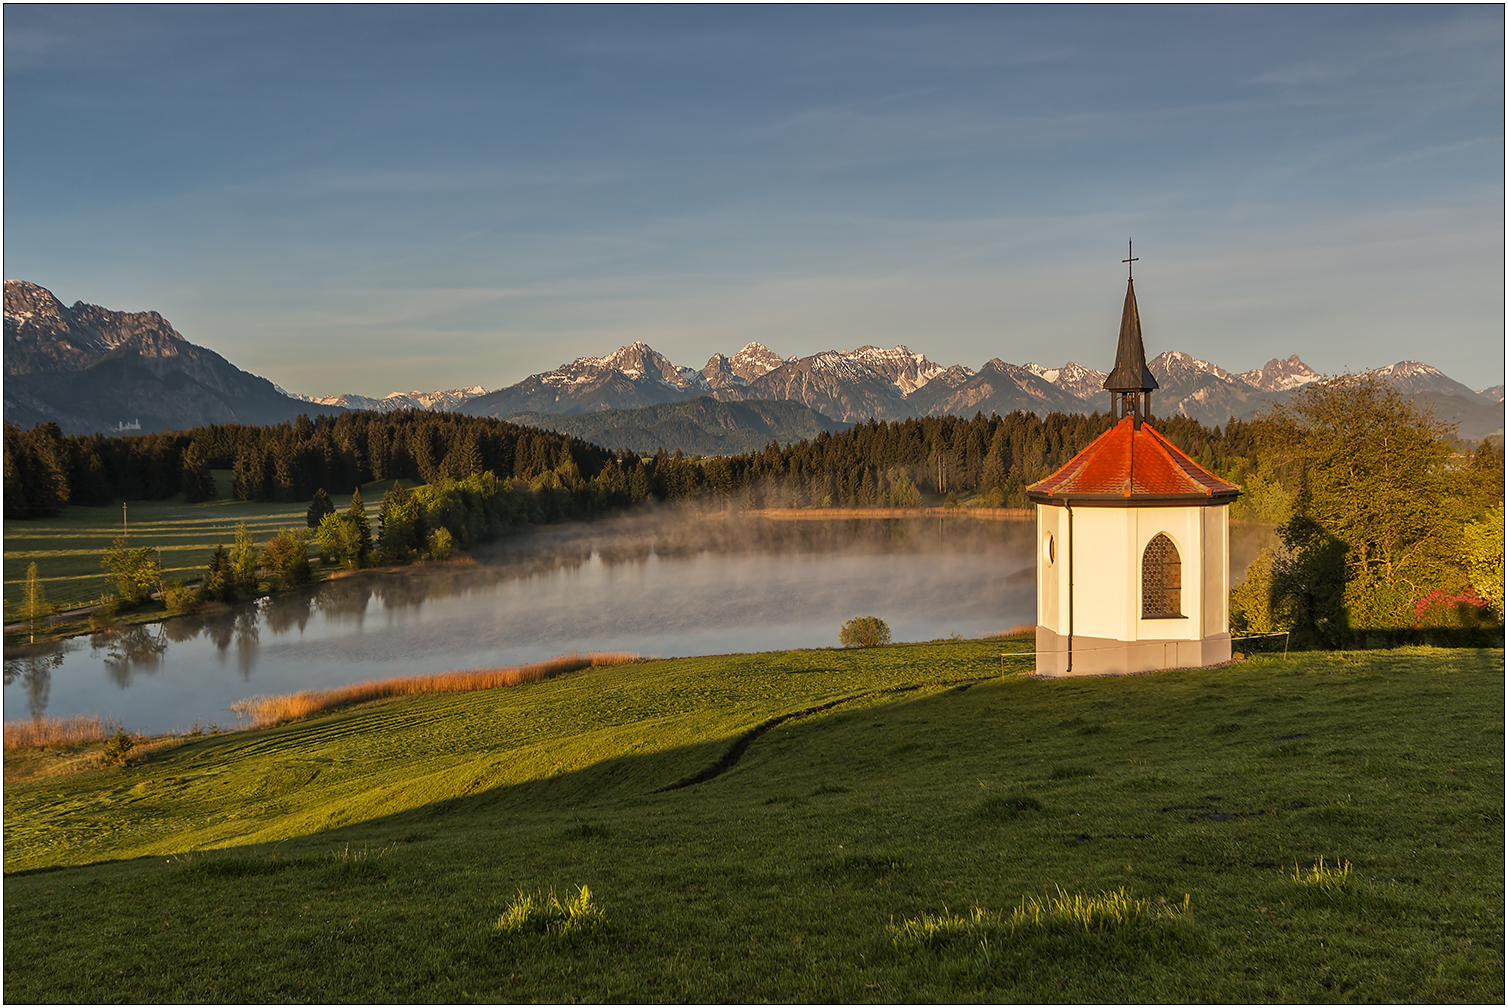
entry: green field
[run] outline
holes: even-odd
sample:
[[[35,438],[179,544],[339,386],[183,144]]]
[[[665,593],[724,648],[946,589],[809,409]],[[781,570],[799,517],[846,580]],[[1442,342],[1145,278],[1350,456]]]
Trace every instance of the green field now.
[[[193,580],[202,574],[218,544],[233,545],[238,523],[245,521],[259,542],[264,543],[282,527],[305,528],[308,503],[274,504],[237,501],[231,498],[229,471],[214,471],[221,497],[213,501],[186,505],[181,495],[162,501],[128,501],[125,516],[119,504],[101,508],[69,506],[56,518],[4,520],[4,601],[8,611],[20,602],[28,565],[35,561],[49,601],[83,605],[96,601],[103,592],[116,590],[114,583],[101,571],[101,558],[121,532],[124,517],[131,547],[157,546],[166,577]],[[381,496],[392,484],[386,481],[361,487],[363,500],[374,526]],[[332,503],[342,512],[349,506],[351,495],[331,495]]]
[[[1224,669],[1051,682],[999,674],[1002,641],[656,661],[587,671],[527,687],[388,700],[273,729],[201,738],[146,753],[127,766],[21,780],[69,754],[8,754],[5,796],[5,998],[14,1001],[1410,1001],[1501,1002],[1503,995],[1503,651],[1405,650],[1260,659]],[[606,913],[601,929],[579,934],[497,933],[493,922],[522,894],[571,896],[584,884]],[[1147,901],[1140,916],[1085,927],[1008,917],[1024,898],[1122,891]],[[1343,885],[1313,884],[1319,860],[1352,865]]]

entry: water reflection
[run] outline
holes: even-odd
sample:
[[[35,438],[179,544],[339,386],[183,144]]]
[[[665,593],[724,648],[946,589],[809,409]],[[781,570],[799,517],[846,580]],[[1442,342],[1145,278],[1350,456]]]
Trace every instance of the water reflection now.
[[[91,655],[99,657],[109,677],[121,690],[131,686],[133,670],[153,674],[160,669],[162,656],[169,646],[164,624],[138,625],[94,633],[89,639]]]
[[[4,663],[4,683],[8,688],[14,682],[19,683],[25,695],[30,715],[33,719],[41,718],[46,711],[51,685],[52,671],[62,665],[64,656],[61,649],[49,650],[44,647],[41,651],[22,656],[6,659]]]
[[[981,635],[1035,620],[1034,523],[963,518],[803,521],[652,515],[586,524],[551,527],[488,545],[467,562],[345,575],[311,589],[142,627],[126,628],[63,644],[16,652],[6,660],[6,700],[39,713],[92,713],[121,719],[134,731],[185,728],[195,720],[223,720],[231,703],[256,693],[288,692],[383,676],[538,660],[572,650],[627,650],[666,656],[836,645],[837,626],[854,615],[877,615],[890,623],[896,641]],[[1242,571],[1262,539],[1232,529],[1232,567]]]

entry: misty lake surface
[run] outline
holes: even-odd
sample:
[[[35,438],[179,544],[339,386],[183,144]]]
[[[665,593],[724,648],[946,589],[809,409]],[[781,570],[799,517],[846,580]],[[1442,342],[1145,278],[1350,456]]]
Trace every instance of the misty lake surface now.
[[[214,614],[179,618],[5,655],[5,719],[90,713],[120,720],[132,732],[182,731],[198,723],[235,726],[230,704],[245,698],[410,674],[525,663],[577,651],[623,651],[666,657],[836,646],[840,624],[856,615],[876,615],[888,623],[897,642],[987,635],[1035,621],[1034,521],[967,518],[796,520],[659,513],[541,529],[477,548],[473,564],[420,566],[393,573],[361,573]],[[1232,528],[1232,569],[1238,579],[1270,532]]]

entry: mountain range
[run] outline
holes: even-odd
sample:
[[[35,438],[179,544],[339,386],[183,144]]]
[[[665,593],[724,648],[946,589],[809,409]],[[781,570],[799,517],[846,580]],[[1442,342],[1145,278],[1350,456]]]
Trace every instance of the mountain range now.
[[[25,281],[9,280],[4,283],[4,420],[24,426],[53,421],[66,433],[176,430],[211,423],[267,424],[293,420],[299,413],[341,411],[292,401],[270,381],[236,368],[221,356],[186,340],[158,312],[119,312],[80,302],[66,308],[49,290]]]
[[[1108,411],[1111,399],[1102,386],[1107,374],[1072,362],[1051,368],[1033,363],[1017,365],[993,358],[976,371],[961,365],[945,367],[901,345],[889,350],[873,346],[785,359],[760,343],[750,343],[731,357],[716,353],[700,371],[676,365],[640,341],[605,357],[581,358],[511,386],[468,399],[458,407],[462,412],[508,418],[546,414],[566,415],[641,408],[706,395],[725,402],[780,400],[795,401],[843,422],[946,414]],[[1233,373],[1183,352],[1167,350],[1148,363],[1160,387],[1153,394],[1154,415],[1185,415],[1211,426],[1251,417],[1258,409],[1324,377],[1294,355],[1242,373]],[[1503,387],[1478,392],[1415,360],[1369,372],[1445,418],[1458,420],[1462,437],[1477,439],[1503,430]]]
[[[842,423],[946,414],[1105,411],[1110,403],[1103,372],[1071,362],[1057,367],[989,360],[976,371],[962,365],[943,366],[903,346],[834,351],[788,358],[755,341],[731,356],[715,353],[702,368],[679,367],[642,341],[602,357],[583,357],[496,391],[477,386],[434,392],[395,392],[381,399],[353,395],[295,396],[185,340],[157,312],[121,313],[80,302],[67,309],[48,291],[24,280],[5,282],[5,420],[23,424],[55,419],[66,432],[112,431],[138,422],[142,430],[178,429],[210,422],[268,423],[286,420],[300,412],[338,412],[344,409],[435,409],[518,420],[640,409],[708,397],[723,404],[792,401]],[[1166,351],[1148,363],[1160,387],[1152,394],[1153,416],[1183,414],[1211,426],[1250,417],[1266,402],[1281,400],[1322,377],[1295,354],[1237,374],[1179,351]],[[1504,431],[1503,385],[1477,392],[1424,363],[1406,361],[1369,372],[1445,418],[1459,421],[1461,436],[1473,440]],[[765,407],[750,435],[794,439],[776,432],[784,419]],[[645,416],[621,421],[642,432],[665,420]],[[749,418],[701,416],[722,431]],[[804,430],[815,421],[804,415],[796,425]]]

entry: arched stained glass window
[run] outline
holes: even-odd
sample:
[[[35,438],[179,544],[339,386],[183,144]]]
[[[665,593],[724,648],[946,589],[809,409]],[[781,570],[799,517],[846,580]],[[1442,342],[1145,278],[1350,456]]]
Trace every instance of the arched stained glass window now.
[[[1181,616],[1181,561],[1175,545],[1167,535],[1159,533],[1147,546],[1142,563],[1142,618],[1158,618]]]

